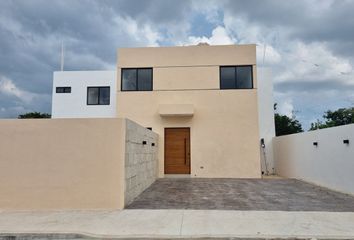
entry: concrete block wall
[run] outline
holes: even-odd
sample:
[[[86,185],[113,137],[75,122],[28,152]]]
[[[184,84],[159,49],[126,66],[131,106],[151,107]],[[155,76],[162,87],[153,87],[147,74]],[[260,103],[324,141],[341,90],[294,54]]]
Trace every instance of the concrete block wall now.
[[[145,128],[130,120],[126,120],[125,166],[125,206],[132,202],[135,198],[155,181],[158,175],[158,144],[157,146],[158,139],[158,135],[152,131]],[[146,140],[146,144],[142,143]]]

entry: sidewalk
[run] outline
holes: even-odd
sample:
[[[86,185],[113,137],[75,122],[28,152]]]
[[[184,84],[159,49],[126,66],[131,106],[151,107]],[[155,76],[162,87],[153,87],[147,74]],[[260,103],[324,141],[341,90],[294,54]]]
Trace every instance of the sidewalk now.
[[[292,237],[305,238],[328,238],[333,239],[354,238],[354,212],[291,212],[269,211],[234,211],[212,210],[124,210],[122,211],[74,211],[40,212],[0,212],[0,233],[18,234],[23,233],[51,233],[82,234],[93,237],[108,237],[125,238],[129,237],[162,238],[186,238],[209,237],[233,237],[256,238],[288,238]]]

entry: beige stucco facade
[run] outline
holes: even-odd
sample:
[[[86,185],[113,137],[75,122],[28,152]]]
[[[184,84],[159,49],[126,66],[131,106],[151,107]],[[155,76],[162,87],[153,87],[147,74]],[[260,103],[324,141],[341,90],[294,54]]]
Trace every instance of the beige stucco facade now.
[[[0,120],[0,173],[0,209],[106,209],[124,208],[124,152],[125,122],[121,119],[53,119],[43,120],[36,119],[32,120]]]
[[[117,103],[118,117],[127,117],[146,127],[150,127],[159,134],[159,176],[164,177],[164,129],[170,127],[189,127],[191,136],[191,177],[226,177],[255,178],[261,177],[259,149],[256,61],[256,45],[227,45],[225,46],[199,46],[148,48],[126,48],[118,50],[118,61],[117,78],[118,82]],[[220,90],[219,68],[226,65],[253,65],[253,89]],[[121,68],[149,67],[153,68],[153,91],[121,91]]]
[[[156,157],[158,145],[152,146],[152,143],[156,143],[158,138],[157,134],[129,120],[116,118],[102,119],[32,119],[0,120],[0,210],[34,210],[85,209],[122,209],[151,184],[157,178],[157,161]],[[143,145],[144,140],[147,144]]]

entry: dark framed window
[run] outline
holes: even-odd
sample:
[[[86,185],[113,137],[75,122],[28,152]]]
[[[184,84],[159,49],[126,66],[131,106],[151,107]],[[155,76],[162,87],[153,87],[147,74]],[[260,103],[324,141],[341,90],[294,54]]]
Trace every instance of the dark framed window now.
[[[105,86],[103,87],[88,87],[87,90],[87,105],[109,105],[110,103],[110,87]]]
[[[153,89],[153,72],[152,68],[123,68],[121,71],[121,91],[152,91]]]
[[[252,89],[253,87],[253,70],[252,65],[248,65],[246,66],[220,66],[220,89]]]
[[[56,87],[56,93],[71,93],[71,87]]]

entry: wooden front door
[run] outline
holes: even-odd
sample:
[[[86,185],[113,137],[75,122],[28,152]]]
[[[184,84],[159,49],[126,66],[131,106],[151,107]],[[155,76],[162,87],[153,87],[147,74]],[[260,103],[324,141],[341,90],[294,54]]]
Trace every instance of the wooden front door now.
[[[165,174],[190,174],[190,128],[165,128],[165,156],[164,169]]]

